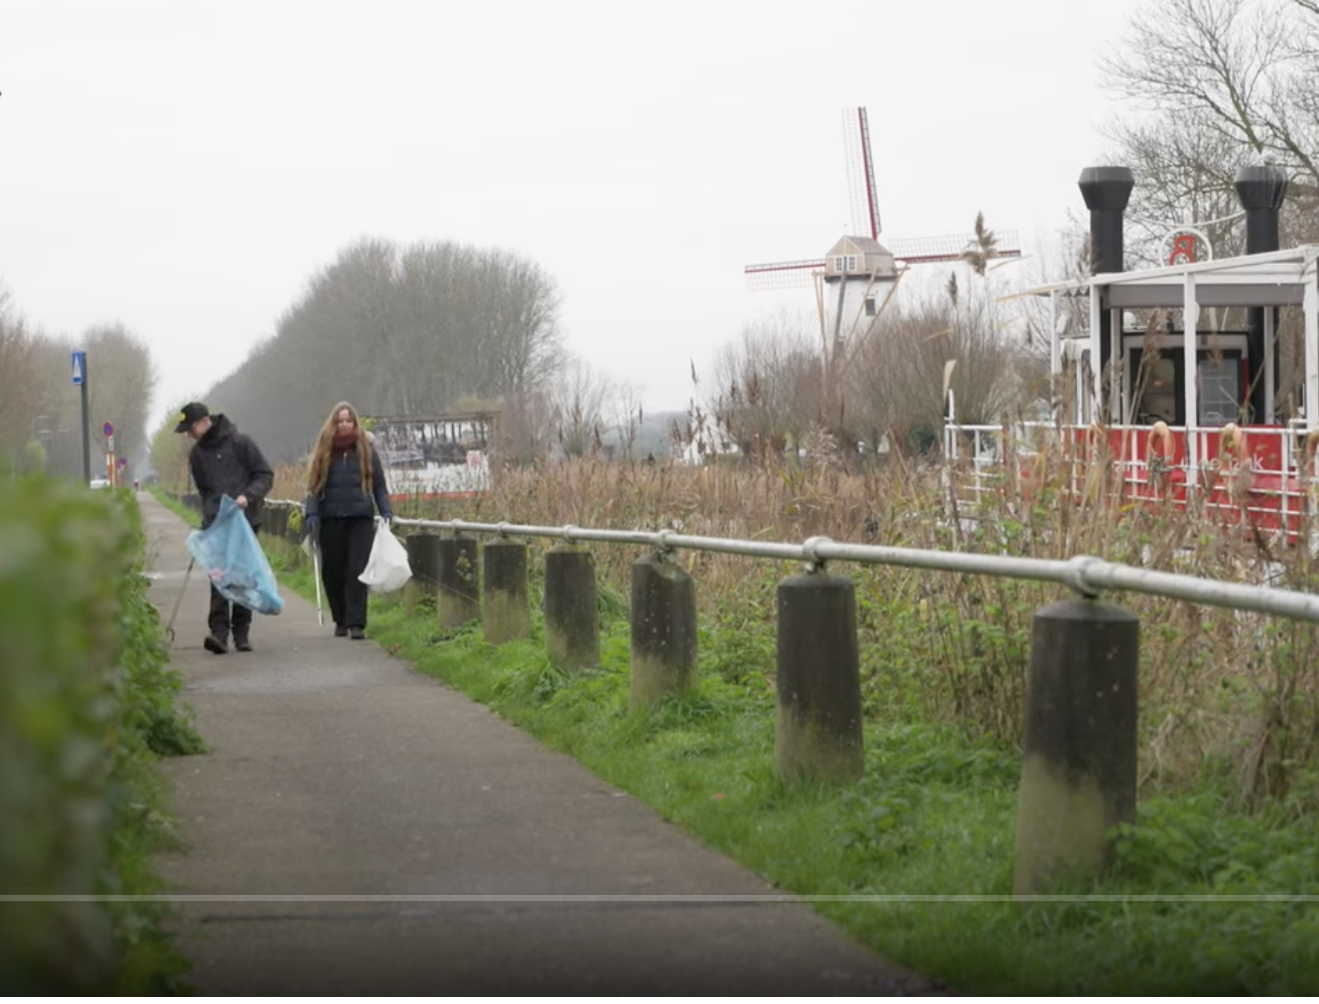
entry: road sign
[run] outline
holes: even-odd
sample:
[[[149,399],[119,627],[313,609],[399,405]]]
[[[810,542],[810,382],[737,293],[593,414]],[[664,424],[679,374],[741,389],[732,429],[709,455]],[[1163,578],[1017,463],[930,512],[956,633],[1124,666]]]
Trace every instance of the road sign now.
[[[85,351],[74,351],[72,354],[72,384],[78,387],[84,383],[85,369]]]
[[[107,421],[102,427],[103,435],[110,438],[114,432],[114,427],[111,422]]]
[[[114,444],[114,439],[112,434],[107,436],[108,439],[107,448],[110,453],[113,454],[115,449]]]
[[[117,466],[121,470],[127,466],[127,461],[125,457],[120,457],[117,461]]]

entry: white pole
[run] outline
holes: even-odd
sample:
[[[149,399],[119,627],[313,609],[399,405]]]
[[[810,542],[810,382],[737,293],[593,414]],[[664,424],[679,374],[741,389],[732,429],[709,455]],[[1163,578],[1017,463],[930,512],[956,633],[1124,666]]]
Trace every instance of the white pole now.
[[[1053,291],[1049,293],[1050,307],[1050,373],[1056,378],[1062,371],[1061,338],[1058,329],[1058,313],[1057,292]]]
[[[1118,378],[1114,383],[1110,406],[1110,424],[1125,424],[1127,420],[1127,385],[1128,376],[1126,372],[1125,358],[1122,340],[1122,311],[1115,309],[1109,309],[1110,327],[1110,365]]]
[[[1083,419],[1086,424],[1096,420],[1102,420],[1103,415],[1102,402],[1102,385],[1103,379],[1101,355],[1101,318],[1100,287],[1092,281],[1090,288],[1090,360],[1092,372],[1092,403]]]
[[[1319,275],[1312,273],[1307,279],[1304,293],[1305,359],[1305,417],[1307,436],[1319,428],[1319,284]]]
[[[1188,469],[1187,486],[1189,491],[1194,484],[1199,465],[1198,446],[1195,430],[1198,424],[1197,343],[1198,304],[1196,300],[1194,274],[1187,272],[1184,276],[1184,363],[1186,450]]]
[[[1265,308],[1263,312],[1264,318],[1264,349],[1265,353],[1263,378],[1265,382],[1265,414],[1257,419],[1268,425],[1276,421],[1274,390],[1276,382],[1275,363],[1275,313],[1273,308]],[[1251,374],[1251,379],[1255,378],[1256,374]]]

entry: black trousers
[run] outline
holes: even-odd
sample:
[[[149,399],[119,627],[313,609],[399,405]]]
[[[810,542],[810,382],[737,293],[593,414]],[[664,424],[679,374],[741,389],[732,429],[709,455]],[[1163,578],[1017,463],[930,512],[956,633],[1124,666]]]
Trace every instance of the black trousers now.
[[[248,638],[253,614],[251,609],[240,604],[228,602],[212,585],[210,589],[210,606],[208,618],[208,625],[210,632],[222,641],[227,641],[231,629],[235,639]]]
[[[347,628],[366,628],[367,621],[368,587],[357,578],[365,568],[374,539],[374,519],[370,517],[351,517],[347,518],[324,518],[320,520],[320,542],[322,566],[322,580],[335,625]]]

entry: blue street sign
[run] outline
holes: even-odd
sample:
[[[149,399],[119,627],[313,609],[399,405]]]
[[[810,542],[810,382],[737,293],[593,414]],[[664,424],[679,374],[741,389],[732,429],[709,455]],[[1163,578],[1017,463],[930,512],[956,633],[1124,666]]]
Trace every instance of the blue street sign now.
[[[78,387],[84,383],[85,365],[85,351],[74,351],[72,354],[72,384]]]
[[[111,437],[114,432],[114,425],[108,421],[103,424],[102,430],[104,437]]]

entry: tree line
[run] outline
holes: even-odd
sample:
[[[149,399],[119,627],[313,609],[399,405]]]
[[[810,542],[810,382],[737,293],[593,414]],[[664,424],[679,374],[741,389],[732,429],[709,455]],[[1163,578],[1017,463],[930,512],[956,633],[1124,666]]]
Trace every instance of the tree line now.
[[[0,288],[0,470],[12,473],[46,472],[72,478],[83,477],[83,439],[80,390],[72,383],[72,355],[75,350],[87,352],[91,477],[105,477],[107,443],[100,431],[107,421],[113,426],[115,454],[128,460],[127,478],[145,469],[149,436],[149,403],[158,381],[155,366],[145,342],[120,322],[92,325],[78,338],[48,334],[32,326],[19,311],[9,291]]]
[[[559,293],[553,280],[537,263],[503,250],[478,248],[452,242],[423,242],[405,246],[383,239],[361,239],[342,250],[333,262],[312,276],[300,298],[279,318],[274,335],[256,347],[233,372],[211,386],[205,396],[212,411],[225,411],[260,444],[272,462],[297,462],[305,456],[330,408],[339,400],[350,400],[362,415],[372,416],[432,416],[463,409],[492,409],[500,402],[509,413],[532,410],[532,401],[545,393],[562,362],[562,336],[558,325]],[[163,426],[154,443],[158,466],[171,466],[179,449]]]

